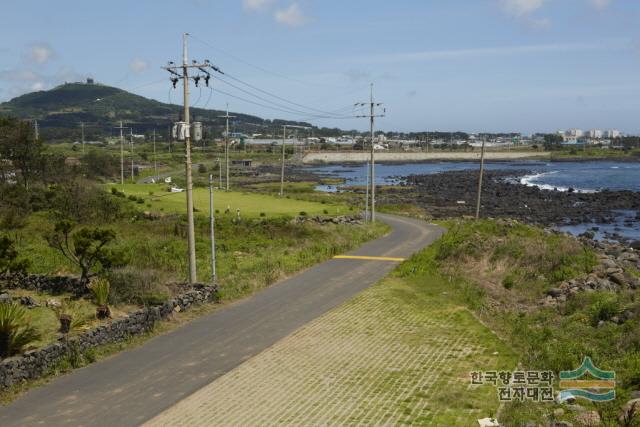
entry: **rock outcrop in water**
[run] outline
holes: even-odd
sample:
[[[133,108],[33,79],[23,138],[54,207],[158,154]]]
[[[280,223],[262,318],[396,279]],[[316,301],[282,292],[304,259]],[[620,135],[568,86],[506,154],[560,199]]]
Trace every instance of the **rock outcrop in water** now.
[[[525,186],[511,178],[528,174],[528,172],[500,171],[485,171],[482,195],[481,213],[483,217],[500,217],[517,219],[525,222],[546,225],[566,225],[586,223],[610,223],[614,221],[616,210],[640,211],[640,194],[632,191],[603,191],[596,193],[561,192]],[[475,171],[453,171],[427,175],[414,175],[406,178],[407,185],[414,186],[413,190],[402,188],[387,188],[377,196],[381,204],[415,204],[426,209],[429,214],[435,218],[470,216],[475,214],[477,184],[479,172]],[[640,216],[629,220],[633,223],[640,221]]]

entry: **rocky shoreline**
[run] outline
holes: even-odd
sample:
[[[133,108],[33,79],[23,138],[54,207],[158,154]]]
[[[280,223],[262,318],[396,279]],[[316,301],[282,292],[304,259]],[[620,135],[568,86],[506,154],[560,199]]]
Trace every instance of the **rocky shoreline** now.
[[[561,192],[522,185],[515,179],[531,173],[527,171],[485,171],[482,194],[481,215],[485,217],[517,219],[524,222],[546,226],[574,225],[588,223],[612,224],[617,216],[616,211],[640,211],[640,194],[632,191],[603,191],[595,193],[578,193],[574,191]],[[397,187],[388,187],[378,193],[378,203],[383,204],[413,204],[424,208],[433,218],[443,218],[475,215],[476,199],[479,170],[445,172],[427,175],[414,175],[406,177],[406,184]],[[627,220],[629,226],[640,221],[640,213]]]

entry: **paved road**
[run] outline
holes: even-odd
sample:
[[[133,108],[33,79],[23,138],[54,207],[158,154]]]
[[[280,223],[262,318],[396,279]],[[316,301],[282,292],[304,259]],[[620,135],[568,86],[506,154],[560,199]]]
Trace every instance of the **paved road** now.
[[[395,266],[396,262],[349,259],[333,259],[311,268],[289,279],[267,288],[251,297],[196,320],[167,334],[154,338],[144,345],[56,379],[48,385],[32,390],[8,406],[0,408],[0,426],[48,425],[103,426],[134,426],[148,420],[211,382],[307,323],[340,304],[381,279]],[[423,222],[393,216],[379,215],[393,228],[392,232],[349,253],[353,255],[392,257],[407,257],[434,241],[442,232],[440,228]]]

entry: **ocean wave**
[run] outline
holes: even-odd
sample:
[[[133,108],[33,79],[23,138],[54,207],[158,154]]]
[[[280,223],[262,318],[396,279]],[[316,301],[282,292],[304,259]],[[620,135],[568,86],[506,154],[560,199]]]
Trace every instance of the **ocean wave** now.
[[[540,189],[545,190],[565,192],[569,191],[569,187],[560,186],[556,186],[537,182],[545,177],[556,174],[560,171],[551,171],[549,172],[544,172],[528,175],[523,176],[520,180],[520,184],[531,187],[537,187]],[[598,191],[591,189],[583,189],[572,187],[575,192],[580,193],[594,193]]]

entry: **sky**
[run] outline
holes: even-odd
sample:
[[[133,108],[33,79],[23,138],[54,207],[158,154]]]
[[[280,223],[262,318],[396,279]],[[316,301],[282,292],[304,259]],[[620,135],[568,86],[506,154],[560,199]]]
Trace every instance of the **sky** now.
[[[172,90],[167,72],[160,68],[170,61],[180,62],[182,54],[182,34],[188,31],[189,59],[209,60],[225,72],[225,76],[214,75],[213,89],[191,87],[191,106],[224,109],[270,118],[305,119],[315,125],[365,130],[369,123],[352,104],[369,100],[370,83],[374,83],[374,96],[385,116],[376,120],[376,128],[389,131],[548,132],[571,128],[615,128],[627,133],[640,134],[640,0],[297,0],[145,0],[77,1],[0,0],[4,6],[0,37],[0,102],[33,90],[45,90],[67,81],[79,81],[88,78],[164,102],[182,103],[181,90]]]

